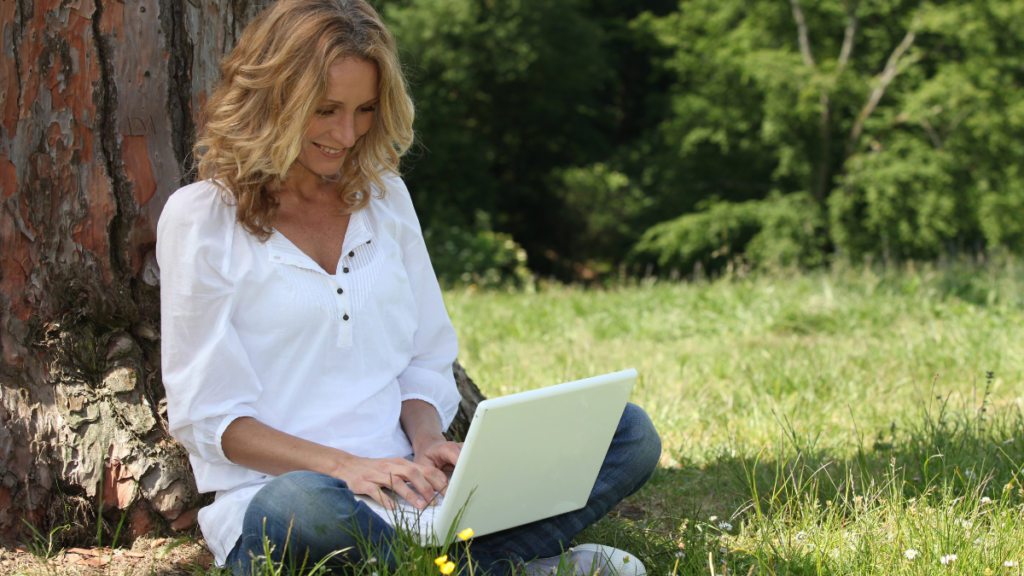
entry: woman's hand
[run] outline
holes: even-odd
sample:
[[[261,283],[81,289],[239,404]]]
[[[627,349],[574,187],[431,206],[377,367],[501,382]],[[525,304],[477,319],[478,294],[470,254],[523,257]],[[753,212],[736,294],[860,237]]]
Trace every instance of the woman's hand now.
[[[413,446],[415,463],[423,467],[445,472],[454,471],[463,443],[448,442],[443,436],[437,411],[431,404],[421,400],[407,400],[402,403],[401,420],[402,427]],[[445,494],[447,483],[440,493]]]
[[[454,469],[461,451],[463,443],[459,443],[447,441],[442,436],[420,447],[415,451],[414,462],[423,466],[429,466],[450,474]]]
[[[296,470],[309,470],[331,475],[344,481],[354,493],[367,495],[387,509],[395,509],[396,503],[384,490],[390,489],[419,509],[425,508],[438,493],[445,494],[448,479],[442,470],[452,470],[457,462],[462,444],[446,441],[442,434],[436,408],[422,400],[408,400],[402,403],[401,424],[414,449],[414,462],[401,458],[382,459],[364,458],[298,438],[272,428],[250,417],[237,418],[225,430],[221,442],[226,457],[233,462],[251,469],[278,476]]]
[[[387,490],[392,490],[418,509],[424,509],[426,506],[436,504],[435,494],[443,493],[447,486],[447,477],[438,467],[409,461],[403,458],[378,459],[357,457],[346,453],[331,475],[344,481],[353,493],[366,495],[391,511],[398,505],[393,498],[388,495]]]

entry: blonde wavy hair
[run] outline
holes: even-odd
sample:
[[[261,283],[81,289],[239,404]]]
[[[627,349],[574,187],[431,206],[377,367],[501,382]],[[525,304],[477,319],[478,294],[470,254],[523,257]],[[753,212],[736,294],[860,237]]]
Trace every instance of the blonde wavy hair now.
[[[379,73],[379,100],[370,130],[347,152],[337,190],[353,212],[367,205],[372,187],[382,196],[385,192],[380,173],[389,171],[398,174],[399,160],[412,143],[414,110],[396,53],[395,40],[374,9],[365,0],[279,0],[252,21],[221,67],[221,84],[208,101],[203,134],[195,146],[200,178],[214,180],[233,197],[239,222],[249,232],[265,241],[270,235],[278,203],[268,190],[268,185],[283,182],[299,154],[308,125],[327,94],[328,69],[338,58],[354,57],[375,63]]]

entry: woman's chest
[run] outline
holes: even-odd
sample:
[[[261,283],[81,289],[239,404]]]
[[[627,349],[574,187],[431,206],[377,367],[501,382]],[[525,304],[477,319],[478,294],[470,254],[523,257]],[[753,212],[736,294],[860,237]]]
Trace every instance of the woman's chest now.
[[[351,215],[346,214],[328,213],[314,216],[310,215],[300,221],[295,218],[279,218],[275,223],[276,233],[285,237],[297,248],[306,255],[324,271],[331,276],[335,274],[341,258]]]
[[[349,349],[356,343],[369,343],[394,353],[409,349],[418,323],[414,292],[405,269],[401,247],[387,234],[377,234],[363,223],[349,227],[335,274],[329,274],[308,255],[283,235],[275,234],[265,243],[248,247],[248,253],[240,256],[232,321],[242,338],[284,348],[291,346],[301,351],[314,348]]]

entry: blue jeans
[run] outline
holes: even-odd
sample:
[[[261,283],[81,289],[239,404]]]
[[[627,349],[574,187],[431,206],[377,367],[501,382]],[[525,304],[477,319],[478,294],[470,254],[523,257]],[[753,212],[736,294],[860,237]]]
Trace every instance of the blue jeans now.
[[[249,575],[252,559],[264,556],[264,533],[273,548],[271,558],[276,562],[291,562],[298,566],[306,559],[306,568],[338,549],[349,549],[331,559],[331,567],[342,569],[346,563],[362,561],[361,547],[369,543],[377,552],[377,561],[394,566],[395,531],[363,503],[355,499],[344,481],[318,473],[302,471],[282,475],[264,486],[251,501],[244,516],[242,534],[226,561],[235,576]],[[511,574],[524,562],[540,557],[556,556],[566,549],[577,534],[606,515],[621,501],[641,488],[655,471],[661,451],[661,441],[647,414],[636,405],[627,404],[586,506],[581,509],[506,530],[472,539],[469,548],[479,574]],[[290,558],[283,555],[286,539]]]

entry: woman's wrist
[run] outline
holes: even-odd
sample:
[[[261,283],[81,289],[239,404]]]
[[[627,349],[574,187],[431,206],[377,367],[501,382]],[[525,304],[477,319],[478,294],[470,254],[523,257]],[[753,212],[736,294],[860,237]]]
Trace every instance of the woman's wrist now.
[[[353,463],[358,457],[347,452],[339,450],[333,450],[328,462],[323,463],[324,469],[317,471],[339,479],[346,479],[346,471],[354,469]]]
[[[410,438],[413,448],[415,454],[419,454],[431,446],[448,441],[440,432],[434,433],[428,433],[424,433],[418,434],[416,438]]]
[[[417,399],[407,400],[402,403],[401,418],[401,425],[413,448],[415,454],[419,454],[425,449],[440,442],[446,441],[441,430],[440,418],[435,407],[427,402]]]

